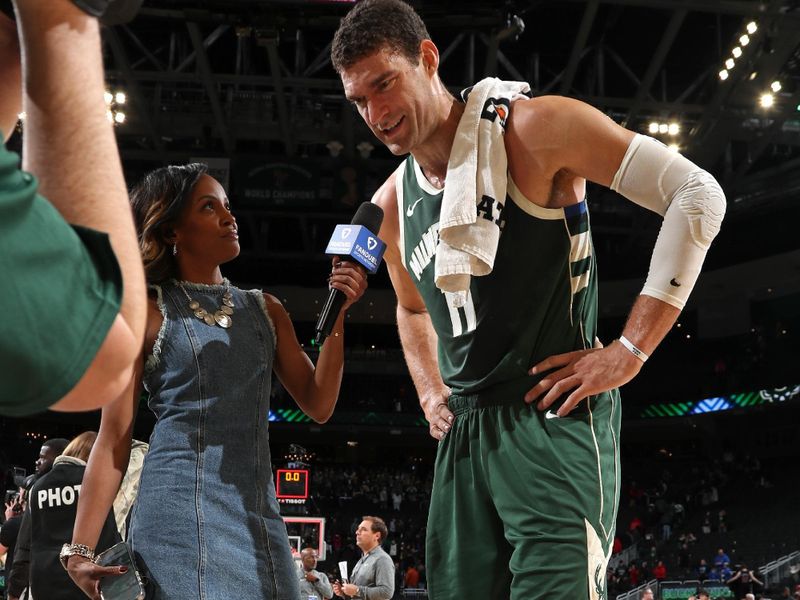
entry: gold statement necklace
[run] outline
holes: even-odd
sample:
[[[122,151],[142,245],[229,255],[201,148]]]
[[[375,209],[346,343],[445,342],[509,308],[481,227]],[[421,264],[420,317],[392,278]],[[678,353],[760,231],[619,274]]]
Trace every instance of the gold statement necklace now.
[[[189,302],[188,306],[195,316],[209,326],[213,326],[217,325],[226,329],[232,326],[232,316],[234,312],[234,306],[231,293],[229,289],[229,283],[226,278],[225,283],[225,290],[223,293],[222,302],[216,311],[212,314],[201,307],[200,303],[192,298],[183,286],[181,282],[177,282]]]

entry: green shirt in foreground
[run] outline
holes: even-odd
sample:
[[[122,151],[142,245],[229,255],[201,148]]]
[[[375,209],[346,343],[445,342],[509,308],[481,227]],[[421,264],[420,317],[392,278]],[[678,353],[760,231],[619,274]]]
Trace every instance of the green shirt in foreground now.
[[[107,234],[67,223],[54,207],[37,193],[38,183],[33,176],[20,170],[18,155],[1,146],[0,151],[0,275],[4,284],[0,299],[0,414],[10,416],[30,415],[48,408],[69,392],[84,374],[103,342],[119,310],[122,293],[121,273]]]

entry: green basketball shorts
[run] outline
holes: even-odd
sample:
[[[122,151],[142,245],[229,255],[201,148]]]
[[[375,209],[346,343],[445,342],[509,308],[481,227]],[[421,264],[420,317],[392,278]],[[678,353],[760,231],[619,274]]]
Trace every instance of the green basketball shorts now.
[[[533,385],[527,377],[473,396],[451,396],[449,404],[456,417],[450,432],[438,446],[427,533],[427,565],[430,600],[497,599],[530,600],[543,599],[606,600],[606,570],[612,547],[618,505],[620,476],[619,461],[620,398],[617,390],[588,398],[567,417],[559,418],[524,403],[523,394]]]

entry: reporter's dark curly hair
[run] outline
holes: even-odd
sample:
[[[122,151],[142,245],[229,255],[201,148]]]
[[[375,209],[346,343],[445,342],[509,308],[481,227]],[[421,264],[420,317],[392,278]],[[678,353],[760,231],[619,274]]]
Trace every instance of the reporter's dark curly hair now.
[[[157,169],[149,173],[132,188],[130,196],[147,283],[160,283],[168,279],[178,277],[177,263],[172,253],[172,248],[164,234],[165,229],[176,223],[195,186],[203,174],[207,173],[207,165],[199,163],[192,163],[187,165],[169,166]]]

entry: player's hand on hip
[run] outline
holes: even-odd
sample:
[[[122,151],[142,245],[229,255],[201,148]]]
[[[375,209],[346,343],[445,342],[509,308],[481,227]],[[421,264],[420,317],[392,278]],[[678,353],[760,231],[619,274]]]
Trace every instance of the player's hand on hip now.
[[[525,402],[531,403],[539,399],[536,406],[540,410],[547,410],[557,399],[565,394],[570,393],[555,413],[560,417],[566,416],[585,398],[623,385],[637,375],[643,363],[622,345],[618,340],[606,347],[582,350],[551,356],[537,364],[528,372],[532,375],[547,373],[525,396]]]
[[[450,393],[450,389],[445,387],[439,392],[430,394],[420,398],[420,403],[426,419],[429,423],[429,433],[435,439],[441,441],[450,430],[454,421],[454,416],[448,405],[448,401]]]

